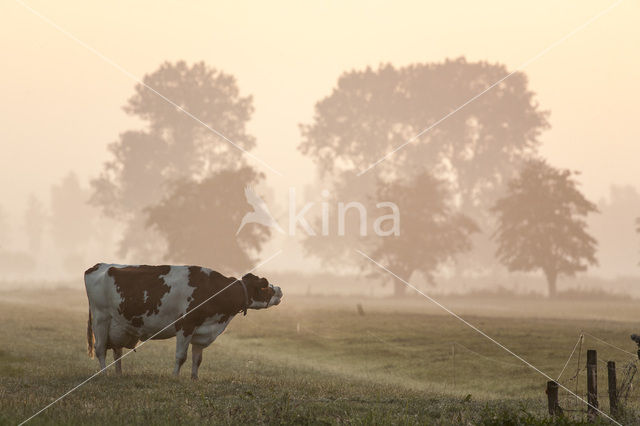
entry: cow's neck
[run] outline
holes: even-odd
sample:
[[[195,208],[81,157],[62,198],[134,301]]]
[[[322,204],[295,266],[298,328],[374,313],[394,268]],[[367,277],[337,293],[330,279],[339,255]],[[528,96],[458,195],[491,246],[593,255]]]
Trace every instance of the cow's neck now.
[[[249,304],[248,292],[245,283],[240,279],[241,280],[237,280],[240,284],[242,288],[243,292],[243,304],[241,310],[246,317],[247,313],[247,309]]]

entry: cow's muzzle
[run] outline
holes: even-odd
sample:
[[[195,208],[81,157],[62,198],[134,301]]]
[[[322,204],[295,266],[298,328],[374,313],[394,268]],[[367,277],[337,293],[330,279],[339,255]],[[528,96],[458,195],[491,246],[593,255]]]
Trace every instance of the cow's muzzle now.
[[[280,304],[281,300],[283,296],[283,292],[282,292],[281,288],[276,286],[275,288],[274,286],[275,293],[273,297],[272,298],[270,305],[276,305]]]

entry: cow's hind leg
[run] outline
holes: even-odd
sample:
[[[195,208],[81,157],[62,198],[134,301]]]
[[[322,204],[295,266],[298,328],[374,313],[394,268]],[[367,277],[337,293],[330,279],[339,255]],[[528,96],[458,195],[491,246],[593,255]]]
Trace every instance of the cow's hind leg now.
[[[117,375],[122,375],[122,368],[121,363],[122,351],[123,351],[122,347],[117,347],[119,348],[113,348],[113,353],[115,364],[115,371]]]
[[[200,365],[202,361],[202,353],[205,346],[198,345],[194,343],[192,346],[192,372],[191,377],[194,381],[198,379],[198,370]]]
[[[190,344],[192,336],[191,335],[187,336],[184,335],[183,331],[181,331],[176,334],[176,361],[174,371],[174,375],[177,376],[179,375],[180,369],[186,360],[188,353],[189,344]]]
[[[93,322],[92,326],[95,339],[95,344],[94,346],[95,354],[99,361],[101,370],[106,368],[106,356],[110,318],[105,318],[101,316],[97,315],[92,318]]]

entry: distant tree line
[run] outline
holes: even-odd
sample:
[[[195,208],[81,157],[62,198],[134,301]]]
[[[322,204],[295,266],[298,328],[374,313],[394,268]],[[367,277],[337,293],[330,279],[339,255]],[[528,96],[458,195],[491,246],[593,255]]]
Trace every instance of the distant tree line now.
[[[75,173],[71,172],[50,187],[48,204],[33,194],[29,195],[22,219],[22,226],[10,227],[0,205],[0,266],[7,276],[17,276],[37,272],[40,267],[49,268],[56,266],[55,271],[49,271],[55,276],[62,274],[76,274],[90,262],[92,253],[105,251],[104,249],[112,244],[113,227],[115,223],[109,222],[99,215],[97,211],[88,204],[90,192],[88,187],[83,186]],[[26,249],[17,249],[10,233],[11,228],[22,230],[26,239]]]
[[[303,139],[299,149],[317,163],[319,176],[337,198],[348,198],[357,193],[361,200],[378,196],[402,205],[402,233],[394,237],[361,239],[354,235],[350,243],[370,248],[377,257],[385,260],[400,277],[407,280],[417,271],[432,282],[434,272],[457,261],[454,270],[474,274],[486,272],[493,265],[492,254],[511,271],[542,270],[547,278],[550,296],[555,294],[559,275],[571,275],[595,263],[596,242],[586,231],[585,216],[597,210],[579,191],[571,172],[553,168],[540,158],[538,137],[548,126],[548,112],[539,109],[524,73],[517,73],[443,121],[438,121],[509,72],[503,65],[459,59],[436,64],[415,64],[400,68],[389,65],[342,74],[331,94],[316,104],[313,123],[302,126]],[[349,257],[376,276],[392,279],[365,260],[345,254],[351,247],[329,238],[309,238],[306,242],[307,252],[319,254],[327,263]],[[407,287],[396,281],[396,294],[401,294]],[[438,124],[418,138],[414,137],[433,124]],[[460,261],[459,254],[470,251],[475,245],[475,249]]]
[[[466,61],[462,58],[438,63],[423,63],[400,67],[388,65],[343,73],[330,94],[317,102],[312,122],[301,125],[300,151],[316,163],[319,188],[328,190],[332,201],[358,201],[370,207],[378,200],[394,201],[401,210],[401,233],[383,238],[358,235],[357,215],[347,217],[347,236],[339,237],[334,233],[306,238],[304,249],[330,265],[356,265],[382,280],[390,278],[353,253],[357,247],[382,260],[405,281],[418,272],[432,283],[436,273],[444,268],[459,274],[486,274],[501,264],[513,271],[543,271],[552,296],[556,291],[558,276],[575,274],[596,263],[596,241],[587,230],[585,217],[598,209],[580,193],[575,172],[553,168],[538,153],[540,134],[549,127],[547,111],[541,110],[523,72],[516,73],[445,120],[440,119],[508,73],[505,65]],[[211,264],[234,273],[253,264],[271,233],[267,227],[246,225],[236,238],[235,231],[244,213],[251,210],[243,196],[244,187],[264,183],[264,176],[246,164],[243,153],[140,84],[123,109],[146,123],[143,129],[124,131],[109,147],[110,156],[98,177],[92,181],[90,201],[107,216],[126,225],[119,247],[121,256],[136,262],[157,263],[164,261]],[[163,64],[143,81],[246,150],[254,149],[257,140],[246,130],[254,109],[251,96],[242,95],[234,77],[201,62],[191,65],[181,62]],[[39,207],[33,204],[30,242],[37,247],[37,219]],[[363,174],[375,162],[409,140],[405,146]],[[395,293],[403,294],[405,286],[396,284]],[[433,124],[433,128],[412,140],[419,133]]]

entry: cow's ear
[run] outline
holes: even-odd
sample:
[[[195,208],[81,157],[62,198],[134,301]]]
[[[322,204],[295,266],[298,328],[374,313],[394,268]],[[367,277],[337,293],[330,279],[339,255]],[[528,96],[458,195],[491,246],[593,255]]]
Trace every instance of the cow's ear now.
[[[269,285],[269,283],[267,279],[265,278],[261,278],[260,281],[260,288],[267,288]]]
[[[242,277],[242,281],[246,284],[244,285],[248,285],[258,280],[258,277],[257,277],[251,273],[248,273]]]

